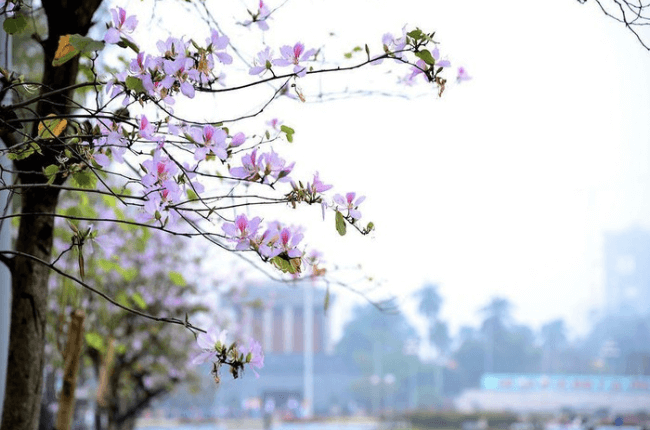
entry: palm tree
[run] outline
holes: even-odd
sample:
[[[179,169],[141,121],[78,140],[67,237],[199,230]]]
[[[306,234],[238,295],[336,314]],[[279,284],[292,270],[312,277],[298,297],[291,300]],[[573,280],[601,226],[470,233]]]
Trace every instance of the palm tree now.
[[[434,284],[426,284],[417,294],[420,300],[418,310],[423,315],[431,322],[436,320],[442,304],[442,299],[438,292],[438,286]]]
[[[481,330],[486,337],[486,341],[487,345],[484,364],[484,372],[492,372],[494,367],[494,343],[504,338],[506,329],[506,325],[510,322],[512,305],[508,299],[497,297],[493,297],[486,307],[480,308],[480,312],[484,314],[485,318],[482,324]]]

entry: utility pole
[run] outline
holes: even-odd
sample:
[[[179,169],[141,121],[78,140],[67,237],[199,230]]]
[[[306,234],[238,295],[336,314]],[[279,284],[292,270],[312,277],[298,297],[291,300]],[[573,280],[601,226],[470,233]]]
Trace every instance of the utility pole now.
[[[305,408],[305,418],[313,418],[314,388],[314,372],[313,372],[314,358],[314,287],[312,282],[305,286],[303,292],[304,305],[303,344],[304,372],[303,376],[304,384],[304,394],[303,401]]]
[[[492,317],[488,319],[488,332],[487,347],[485,356],[484,369],[484,373],[491,373],[493,370],[494,343],[494,320]]]
[[[416,410],[418,405],[418,379],[417,381],[418,363],[419,341],[416,337],[412,339],[407,339],[404,345],[404,354],[413,358],[413,360],[409,360],[411,363],[409,383],[409,410]]]
[[[376,415],[379,412],[381,407],[380,402],[380,386],[382,379],[383,372],[382,365],[382,351],[381,344],[379,340],[375,338],[373,345],[373,356],[374,372],[371,378],[371,383],[373,386],[373,411]]]

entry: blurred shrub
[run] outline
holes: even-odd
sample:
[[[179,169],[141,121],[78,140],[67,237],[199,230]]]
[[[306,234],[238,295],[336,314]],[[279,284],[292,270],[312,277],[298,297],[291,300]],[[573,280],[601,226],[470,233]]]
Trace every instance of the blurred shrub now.
[[[460,429],[464,421],[476,421],[480,419],[487,419],[489,429],[509,429],[511,424],[519,420],[516,414],[504,412],[484,412],[467,414],[463,413],[444,411],[446,412],[428,411],[417,411],[403,415],[404,419],[408,420],[413,427],[421,429]]]

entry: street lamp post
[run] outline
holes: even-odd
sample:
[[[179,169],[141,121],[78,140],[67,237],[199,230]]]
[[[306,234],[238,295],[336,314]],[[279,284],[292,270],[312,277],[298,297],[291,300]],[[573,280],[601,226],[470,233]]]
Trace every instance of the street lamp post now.
[[[418,365],[419,339],[411,338],[405,342],[403,351],[406,356],[410,356],[414,358],[413,360],[409,360],[411,363],[409,383],[409,408],[413,410],[417,409],[418,397],[417,371]]]

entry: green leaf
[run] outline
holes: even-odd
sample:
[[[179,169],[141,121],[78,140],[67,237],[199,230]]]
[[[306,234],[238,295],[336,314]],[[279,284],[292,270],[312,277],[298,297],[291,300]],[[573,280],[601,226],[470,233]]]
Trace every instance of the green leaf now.
[[[54,181],[56,177],[56,175],[59,171],[59,166],[54,164],[50,165],[45,168],[44,169],[44,174],[48,179],[47,183],[51,185]]]
[[[105,347],[103,337],[99,334],[95,332],[89,332],[85,334],[85,338],[87,345],[101,352],[103,352]]]
[[[116,197],[107,195],[103,195],[102,197],[103,203],[111,208],[116,208],[117,206],[117,201]]]
[[[138,46],[134,43],[124,38],[121,38],[120,42],[117,43],[117,45],[123,48],[128,48],[132,49],[137,55],[140,51]]]
[[[300,258],[297,258],[289,260],[286,259],[281,256],[277,256],[269,260],[276,268],[280,270],[284,273],[289,273],[294,274],[299,272],[300,262]],[[298,262],[294,261],[298,259]]]
[[[288,126],[284,125],[281,126],[281,131],[285,133],[287,138],[288,142],[293,142],[293,135],[295,132],[296,131],[292,128]]]
[[[429,65],[433,65],[435,64],[435,60],[429,50],[423,50],[421,51],[417,52],[416,51],[415,56],[421,59],[426,63]]]
[[[125,282],[130,282],[134,280],[138,273],[136,269],[135,268],[123,269],[120,267],[121,270],[119,270]]]
[[[22,160],[27,158],[32,155],[35,151],[33,145],[20,145],[20,147],[12,150],[12,152],[7,153],[7,158],[10,160]]]
[[[183,275],[177,272],[173,271],[169,272],[169,277],[173,284],[178,285],[176,286],[184,287],[187,285]]]
[[[187,195],[189,200],[197,200],[198,198],[198,196],[192,189],[188,188],[187,191]]]
[[[417,41],[423,37],[423,33],[419,28],[415,28],[417,29],[411,31],[407,33],[407,35]]]
[[[146,309],[146,303],[142,296],[138,293],[136,291],[131,297],[132,301],[141,309]]]
[[[16,14],[15,16],[10,18],[6,18],[3,24],[3,30],[8,34],[15,34],[20,32],[27,27],[28,22],[25,16],[21,14]]]
[[[336,215],[335,219],[336,227],[337,232],[343,237],[346,233],[346,225],[345,220],[341,212],[337,211],[336,210]]]
[[[119,343],[115,348],[115,352],[119,355],[123,355],[127,352],[127,348],[125,344]]]
[[[78,34],[70,35],[69,41],[70,45],[71,45],[79,51],[85,53],[102,50],[105,46],[104,42],[95,40],[89,37],[83,36]]]
[[[110,271],[114,270],[117,265],[116,264],[116,263],[110,260],[104,259],[100,259],[96,261],[96,263],[102,270],[107,272]]]
[[[92,189],[96,187],[97,182],[97,178],[91,171],[87,170],[81,170],[83,171],[76,172],[72,174],[72,184],[79,188]]]
[[[130,305],[127,294],[125,292],[122,292],[118,293],[115,299],[116,302],[123,306],[127,307],[131,306]]]
[[[126,79],[125,83],[128,89],[135,91],[137,93],[146,93],[146,91],[141,80],[141,79],[138,78],[133,76],[128,76]]]

